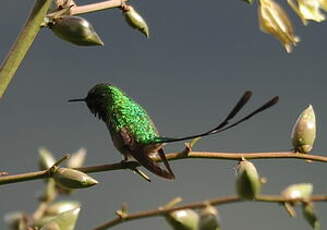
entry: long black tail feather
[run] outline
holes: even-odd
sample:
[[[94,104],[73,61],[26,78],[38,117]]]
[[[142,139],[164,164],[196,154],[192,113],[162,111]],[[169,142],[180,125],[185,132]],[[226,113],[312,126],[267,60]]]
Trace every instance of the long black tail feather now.
[[[194,139],[194,138],[206,136],[219,133],[227,130],[238,125],[239,124],[251,118],[257,114],[271,107],[277,103],[279,99],[279,97],[278,96],[274,97],[267,102],[263,105],[246,116],[239,120],[229,125],[228,125],[230,120],[235,117],[236,114],[247,104],[250,99],[252,95],[252,91],[246,91],[235,106],[233,108],[226,118],[216,127],[206,132],[190,136],[178,138],[162,137],[153,143],[166,143],[177,142],[185,140]]]

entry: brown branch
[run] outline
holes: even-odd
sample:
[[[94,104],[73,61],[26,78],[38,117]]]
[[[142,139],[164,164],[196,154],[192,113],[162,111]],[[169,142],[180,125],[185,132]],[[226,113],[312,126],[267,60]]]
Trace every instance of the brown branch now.
[[[176,160],[192,158],[209,159],[237,160],[248,159],[248,160],[255,159],[296,159],[309,160],[321,162],[327,162],[327,157],[323,156],[315,155],[303,154],[291,152],[273,152],[251,153],[233,153],[211,152],[186,152],[184,151],[179,153],[171,153],[166,155],[169,161]],[[25,173],[0,177],[0,185],[20,182],[39,179],[51,177],[47,170],[43,171]],[[108,164],[102,165],[91,166],[79,168],[76,169],[86,173],[93,173],[107,171],[126,169],[134,169],[139,166],[139,163],[132,161],[134,162]],[[158,157],[153,159],[157,161],[161,161]]]
[[[125,222],[137,219],[145,218],[164,215],[174,211],[185,209],[198,209],[205,208],[209,204],[214,206],[232,203],[246,201],[241,199],[237,196],[227,196],[229,197],[224,197],[212,199],[180,206],[169,208],[159,208],[151,210],[138,212],[131,214],[127,214],[123,216],[119,216],[109,221],[94,228],[93,230],[104,230],[119,224]],[[291,202],[303,202],[303,200],[287,199],[281,196],[275,195],[261,195],[252,201],[259,202],[280,203]],[[323,195],[314,195],[310,197],[310,201],[316,202],[323,201],[327,201],[327,196]],[[308,202],[308,200],[305,201]]]
[[[73,15],[78,15],[83,14],[100,11],[109,9],[114,8],[120,7],[122,3],[127,1],[129,0],[108,0],[110,1],[105,1],[97,3],[95,3],[79,6],[73,6],[70,10],[70,14]]]

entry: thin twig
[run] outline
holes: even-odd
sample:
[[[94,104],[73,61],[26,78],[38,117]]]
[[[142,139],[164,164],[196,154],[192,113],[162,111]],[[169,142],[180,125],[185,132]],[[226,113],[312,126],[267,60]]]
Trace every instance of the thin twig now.
[[[105,1],[97,3],[95,3],[79,6],[73,6],[70,10],[70,14],[73,15],[78,15],[83,14],[100,11],[109,9],[113,8],[117,8],[121,6],[122,3],[127,1],[129,0],[108,0],[110,1]]]
[[[214,206],[232,203],[247,201],[241,199],[237,196],[228,196],[226,197],[222,197],[209,200],[202,201],[180,206],[169,208],[157,208],[152,210],[137,212],[138,213],[128,214],[123,217],[119,216],[109,221],[94,228],[93,230],[104,230],[119,224],[125,222],[138,219],[164,215],[174,211],[185,209],[198,209],[205,208],[209,204]],[[288,199],[278,195],[261,195],[252,201],[259,202],[279,203],[292,202],[303,202],[302,200]],[[327,201],[327,196],[323,195],[314,195],[310,197],[310,201],[316,202],[323,201]]]
[[[247,160],[256,159],[300,159],[316,161],[321,162],[327,162],[327,157],[323,156],[315,155],[303,154],[291,152],[273,152],[251,153],[233,153],[211,152],[190,152],[186,155],[184,151],[179,153],[171,153],[166,155],[168,160],[177,160],[190,158],[211,159],[238,160],[247,159]],[[32,172],[13,175],[5,176],[0,176],[0,185],[40,179],[51,177],[46,169],[45,171]],[[132,161],[129,162],[100,165],[77,168],[76,169],[81,171],[85,173],[93,173],[107,171],[126,169],[133,169],[136,167],[140,166],[138,162]],[[153,160],[160,161],[158,157]]]

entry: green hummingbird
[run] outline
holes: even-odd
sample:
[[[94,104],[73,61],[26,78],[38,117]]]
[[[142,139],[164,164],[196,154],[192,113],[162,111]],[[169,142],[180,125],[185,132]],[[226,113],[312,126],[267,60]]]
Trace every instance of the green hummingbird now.
[[[145,110],[136,102],[125,94],[122,90],[115,86],[108,83],[102,83],[96,85],[90,90],[85,98],[68,100],[71,102],[76,102],[81,101],[86,103],[90,111],[97,117],[104,122],[109,130],[114,145],[123,156],[126,162],[131,156],[137,160],[140,164],[153,173],[161,177],[174,180],[175,176],[166,158],[163,147],[165,143],[181,141],[210,135],[222,132],[235,126],[250,118],[256,114],[269,108],[278,102],[278,97],[273,98],[257,109],[238,121],[231,124],[229,122],[243,107],[249,100],[252,95],[252,91],[246,91],[241,98],[228,115],[217,127],[206,132],[195,135],[179,138],[164,137],[160,136],[156,127],[152,120]],[[162,168],[158,163],[150,157],[154,154],[158,154],[166,169]]]

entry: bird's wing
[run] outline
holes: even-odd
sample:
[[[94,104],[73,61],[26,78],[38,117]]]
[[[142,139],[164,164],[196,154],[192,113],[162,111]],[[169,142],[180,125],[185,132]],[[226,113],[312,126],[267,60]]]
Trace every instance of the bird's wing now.
[[[174,179],[175,177],[170,167],[162,149],[160,149],[158,153],[168,170],[162,169],[157,162],[156,162],[148,155],[151,154],[145,150],[148,149],[144,147],[144,145],[136,143],[136,142],[133,137],[128,131],[128,129],[122,128],[119,133],[122,140],[125,148],[128,149],[128,153],[134,157],[140,164],[153,173],[161,177],[168,179]]]

